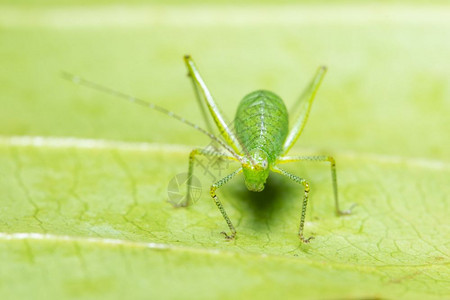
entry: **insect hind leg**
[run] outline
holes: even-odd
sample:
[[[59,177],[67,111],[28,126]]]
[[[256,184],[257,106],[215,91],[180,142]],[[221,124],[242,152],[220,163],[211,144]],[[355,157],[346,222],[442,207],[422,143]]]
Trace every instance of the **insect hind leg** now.
[[[330,162],[333,191],[335,204],[335,212],[337,216],[347,215],[351,214],[352,210],[357,204],[352,204],[349,209],[345,210],[341,210],[339,205],[338,190],[337,184],[336,165],[335,159],[331,156],[321,155],[314,156],[289,156],[283,157],[278,159],[277,163],[279,164],[283,163],[296,162],[306,161],[321,162]]]
[[[194,93],[202,115],[205,122],[207,128],[210,133],[215,134],[215,131],[207,114],[206,110],[207,108],[205,104],[205,101],[200,91],[195,79],[195,75],[192,71],[192,70],[188,68],[188,76],[190,79],[193,87]],[[188,57],[184,59],[186,61],[190,58]]]
[[[206,112],[205,105],[209,111],[212,119],[216,125],[219,132],[226,142],[234,151],[237,154],[241,153],[241,147],[240,143],[235,134],[229,126],[219,109],[201,76],[195,65],[193,60],[189,55],[185,55],[184,60],[190,77],[194,86],[194,90],[197,96],[197,100],[203,104],[200,104],[200,108],[207,124],[208,128],[213,128],[209,123],[210,119],[206,116]],[[202,103],[202,99],[204,100]]]
[[[306,124],[311,108],[314,99],[326,73],[327,69],[324,65],[318,68],[316,73],[312,80],[306,89],[302,94],[299,99],[291,110],[293,118],[292,120],[295,120],[283,146],[283,154],[287,154],[288,152],[294,145],[301,134]]]

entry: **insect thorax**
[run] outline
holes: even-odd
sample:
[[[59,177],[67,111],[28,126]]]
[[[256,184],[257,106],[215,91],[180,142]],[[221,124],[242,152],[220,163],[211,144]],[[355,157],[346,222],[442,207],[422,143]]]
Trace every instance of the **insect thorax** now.
[[[265,183],[269,174],[270,166],[267,153],[263,150],[259,149],[254,149],[245,156],[245,161],[242,166],[245,179],[245,183],[247,187],[250,191],[256,191],[258,192],[264,190]]]

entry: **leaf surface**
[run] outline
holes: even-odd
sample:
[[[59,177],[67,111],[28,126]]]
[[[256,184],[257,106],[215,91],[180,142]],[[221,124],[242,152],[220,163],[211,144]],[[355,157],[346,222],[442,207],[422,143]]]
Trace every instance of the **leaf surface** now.
[[[377,13],[367,7],[344,6],[341,18],[330,7],[293,6],[242,8],[205,7],[101,7],[93,8],[48,7],[25,10],[9,6],[0,11],[0,81],[1,87],[0,136],[0,298],[192,298],[308,298],[312,299],[375,298],[438,299],[450,297],[449,245],[450,143],[448,136],[450,107],[449,66],[450,41],[441,37],[450,32],[449,7],[381,6]],[[335,217],[328,165],[292,164],[289,170],[309,180],[312,190],[304,234],[316,236],[310,244],[302,245],[296,236],[303,189],[279,175],[271,175],[264,193],[248,193],[240,176],[218,191],[238,232],[238,239],[227,243],[220,234],[227,226],[208,194],[210,182],[224,175],[207,163],[209,174],[198,164],[195,173],[201,184],[200,198],[189,208],[173,208],[168,202],[167,185],[174,176],[187,171],[187,158],[192,145],[206,146],[210,141],[173,120],[92,91],[83,89],[58,78],[59,70],[67,70],[166,106],[203,126],[181,59],[186,52],[192,54],[213,94],[231,121],[239,99],[248,92],[262,87],[278,92],[291,105],[318,65],[326,63],[330,70],[314,104],[306,129],[292,154],[327,153],[336,155],[341,203],[344,209],[355,203],[354,215]]]

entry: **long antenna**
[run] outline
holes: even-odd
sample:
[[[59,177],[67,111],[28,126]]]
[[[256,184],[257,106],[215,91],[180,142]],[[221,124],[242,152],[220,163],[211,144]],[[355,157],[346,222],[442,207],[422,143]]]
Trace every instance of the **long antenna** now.
[[[243,163],[242,159],[231,147],[226,144],[221,140],[211,133],[195,124],[178,115],[173,112],[166,109],[162,107],[119,91],[113,89],[96,83],[88,80],[76,75],[72,74],[68,72],[62,71],[62,77],[67,80],[79,85],[80,85],[126,100],[151,109],[155,110],[179,121],[193,128],[209,137],[211,139],[217,142],[222,146],[236,158],[239,162]]]

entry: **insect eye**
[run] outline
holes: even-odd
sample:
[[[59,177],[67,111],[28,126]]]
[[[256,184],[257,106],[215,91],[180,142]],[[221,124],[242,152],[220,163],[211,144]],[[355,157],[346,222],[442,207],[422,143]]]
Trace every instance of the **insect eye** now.
[[[263,161],[261,164],[261,166],[265,169],[266,169],[268,164],[267,161]]]

